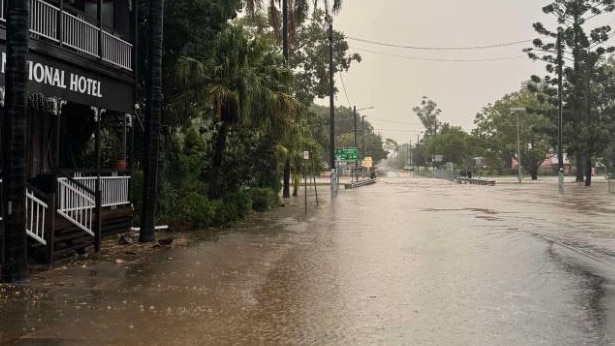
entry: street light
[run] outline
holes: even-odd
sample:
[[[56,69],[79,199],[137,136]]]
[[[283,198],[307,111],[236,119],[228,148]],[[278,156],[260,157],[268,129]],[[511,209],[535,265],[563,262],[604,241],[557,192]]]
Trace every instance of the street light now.
[[[356,105],[354,108],[354,144],[355,148],[358,148],[357,139],[357,128],[358,130],[357,121],[357,116],[359,111],[366,110],[374,109],[376,107],[372,106],[359,109],[356,109]],[[364,120],[365,116],[362,116],[363,124],[364,126]],[[364,149],[364,144],[363,146],[363,151]],[[364,127],[361,128],[364,130]]]
[[[419,137],[425,132],[423,131],[418,131],[417,136],[417,140],[416,144],[417,148],[417,154],[420,154],[420,139]],[[420,165],[419,163],[417,170],[418,171],[420,171]],[[417,164],[418,162],[418,157],[417,159]]]
[[[358,111],[374,109],[375,107],[373,106],[361,108],[357,110],[355,105],[353,108],[354,114],[354,145],[357,149],[358,151],[357,136],[357,127],[358,129],[357,122],[357,117]],[[358,166],[358,155],[357,153],[357,158],[355,161],[355,171]],[[363,121],[364,119],[365,115],[364,117],[363,115]],[[364,149],[364,145],[363,146],[363,151]],[[364,139],[363,142],[364,143]]]
[[[516,117],[517,139],[517,165],[518,170],[517,174],[518,178],[518,182],[521,183],[522,180],[521,175],[521,161],[520,146],[519,125],[519,118],[518,116],[519,112],[524,112],[527,110],[523,107],[512,107],[508,110],[512,113],[515,113]]]

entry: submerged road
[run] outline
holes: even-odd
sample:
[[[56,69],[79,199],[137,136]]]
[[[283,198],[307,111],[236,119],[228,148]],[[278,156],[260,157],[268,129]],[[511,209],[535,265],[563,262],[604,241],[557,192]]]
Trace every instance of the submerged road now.
[[[310,195],[308,214],[302,212],[303,196],[291,203],[296,205],[260,215],[235,228],[214,234],[200,231],[189,245],[156,252],[149,260],[139,263],[102,262],[93,266],[66,268],[66,277],[15,289],[3,288],[0,303],[0,341],[20,345],[93,345],[427,345],[458,344],[462,345],[615,344],[615,195],[608,193],[606,183],[597,183],[589,189],[566,183],[566,196],[558,196],[556,182],[547,181],[501,184],[494,186],[461,185],[425,178],[381,178],[377,184],[353,190],[341,190],[336,201],[322,200],[318,208]]]

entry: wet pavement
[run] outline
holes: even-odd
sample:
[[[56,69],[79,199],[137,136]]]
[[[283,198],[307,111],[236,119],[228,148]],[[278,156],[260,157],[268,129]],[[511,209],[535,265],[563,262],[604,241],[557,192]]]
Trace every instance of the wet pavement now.
[[[316,207],[310,194],[307,215],[303,210],[303,196],[294,200],[285,208],[257,215],[233,229],[216,232],[198,232],[186,245],[160,249],[140,261],[112,261],[58,268],[25,286],[0,288],[0,342],[18,345],[421,345],[459,344],[464,345],[615,344],[615,194],[608,194],[606,182],[596,181],[590,189],[567,182],[565,196],[558,196],[556,180],[548,179],[520,184],[504,180],[493,186],[458,185],[447,181],[410,177],[380,178],[377,184],[350,190],[341,190],[336,202],[330,202],[327,187],[319,190],[320,206]]]

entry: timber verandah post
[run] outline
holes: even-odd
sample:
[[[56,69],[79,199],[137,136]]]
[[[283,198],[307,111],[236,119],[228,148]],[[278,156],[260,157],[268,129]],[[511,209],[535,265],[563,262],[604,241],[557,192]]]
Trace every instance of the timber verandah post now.
[[[59,98],[53,98],[54,106],[53,113],[56,117],[55,137],[53,147],[53,174],[52,178],[51,191],[49,195],[48,221],[48,225],[46,225],[46,234],[45,236],[47,244],[47,262],[50,267],[53,265],[54,251],[56,215],[57,205],[57,191],[59,163],[59,156],[61,125],[61,115],[63,106],[68,102]]]
[[[96,123],[95,144],[96,167],[97,177],[95,187],[95,205],[94,246],[95,252],[99,252],[100,250],[102,234],[102,226],[101,185],[101,173],[100,175],[101,167],[100,133],[101,121],[102,116],[106,111],[105,109],[92,106],[90,107],[94,113]]]

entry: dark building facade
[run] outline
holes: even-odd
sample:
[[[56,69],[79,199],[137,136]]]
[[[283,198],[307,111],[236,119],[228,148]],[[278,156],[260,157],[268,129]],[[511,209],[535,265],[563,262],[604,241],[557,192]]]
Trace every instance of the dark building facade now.
[[[104,234],[129,230],[132,214],[130,195],[130,175],[125,162],[132,162],[129,147],[136,102],[135,28],[137,5],[135,0],[30,0],[30,31],[27,69],[28,131],[27,183],[26,190],[28,212],[26,232],[29,236],[31,256],[50,263],[56,258],[74,251],[81,251],[92,245],[97,249]],[[8,0],[0,0],[0,105],[4,100],[4,79],[6,60],[6,17]]]

